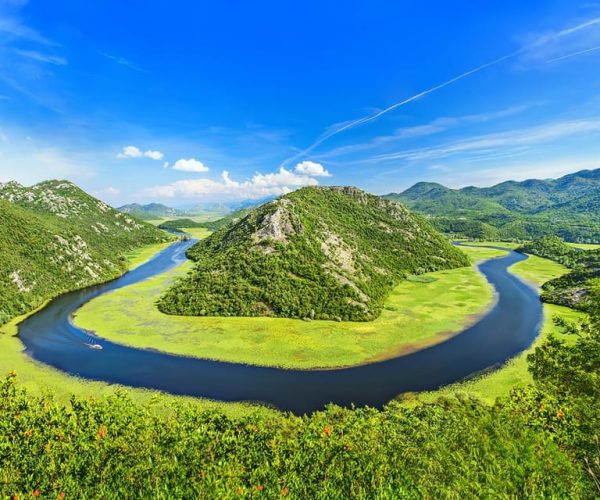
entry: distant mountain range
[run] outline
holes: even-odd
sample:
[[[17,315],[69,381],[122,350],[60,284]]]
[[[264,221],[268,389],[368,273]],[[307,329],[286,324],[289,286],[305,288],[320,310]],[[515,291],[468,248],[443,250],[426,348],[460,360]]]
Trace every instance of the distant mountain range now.
[[[239,316],[273,316],[311,319],[372,320],[380,314],[385,299],[393,287],[408,275],[468,265],[467,257],[427,223],[423,217],[415,215],[404,207],[351,187],[305,187],[254,209],[238,220],[233,220],[193,247],[187,255],[196,262],[193,272],[177,282],[160,300],[159,308],[167,314]]]
[[[123,253],[143,245],[168,240],[166,233],[144,222],[135,219],[110,207],[101,201],[89,195],[68,181],[46,181],[27,188],[13,181],[0,185],[0,316],[0,325],[14,316],[27,312],[49,298],[66,291],[109,280],[122,274],[127,268]]]
[[[234,212],[254,207],[272,200],[273,196],[259,200],[244,200],[239,202],[227,203],[217,203],[209,202],[174,208],[158,203],[140,204],[136,203],[124,205],[116,209],[124,213],[127,213],[141,220],[156,220],[168,218],[169,219],[203,216],[209,215],[218,218],[226,216]]]
[[[117,207],[120,212],[129,214],[141,220],[155,220],[167,217],[175,217],[180,215],[180,211],[176,209],[157,203],[152,203],[143,205],[135,203]]]
[[[402,193],[389,193],[384,198],[402,203],[414,210],[430,216],[432,221],[437,228],[453,235],[488,239],[497,238],[522,240],[545,235],[556,234],[569,241],[592,242],[600,241],[600,169],[576,172],[557,179],[516,181],[507,181],[488,188],[468,187],[460,189],[452,189],[436,183],[419,182]]]

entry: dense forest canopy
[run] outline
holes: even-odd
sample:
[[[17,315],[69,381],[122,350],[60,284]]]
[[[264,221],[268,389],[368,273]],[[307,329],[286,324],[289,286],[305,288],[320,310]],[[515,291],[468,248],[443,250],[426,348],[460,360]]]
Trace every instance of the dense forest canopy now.
[[[408,275],[468,265],[468,258],[419,216],[414,215],[402,206],[353,188],[323,188],[312,187],[301,189],[253,210],[236,223],[226,225],[211,236],[195,245],[188,253],[196,265],[189,275],[175,284],[160,300],[159,308],[168,314],[244,316],[275,316],[313,319],[370,320],[378,316],[388,293],[402,279]]]

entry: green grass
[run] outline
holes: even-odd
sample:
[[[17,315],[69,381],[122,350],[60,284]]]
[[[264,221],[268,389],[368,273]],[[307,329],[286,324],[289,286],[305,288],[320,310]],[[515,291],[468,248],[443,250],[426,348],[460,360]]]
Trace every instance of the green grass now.
[[[115,385],[102,382],[91,381],[68,375],[61,371],[32,359],[23,353],[24,347],[16,335],[18,331],[18,323],[36,311],[33,311],[25,315],[14,318],[8,323],[0,327],[0,377],[14,370],[18,375],[19,385],[35,396],[44,396],[52,394],[53,399],[67,404],[72,395],[85,398],[92,397],[97,398],[114,394],[118,391],[125,391],[135,402],[148,403],[160,400],[162,407],[173,402],[189,402],[200,409],[213,410],[217,409],[234,418],[256,413],[267,414],[276,411],[261,406],[242,403],[225,403],[195,398],[170,395],[156,391]],[[127,254],[130,269],[142,264],[159,251],[165,248],[168,244],[146,245]]]
[[[196,239],[203,239],[210,235],[211,231],[205,228],[185,228],[181,230],[187,233],[191,236]]]
[[[126,253],[124,254],[128,261],[128,267],[130,270],[135,268],[143,264],[152,258],[152,257],[172,244],[172,242],[168,242],[166,243],[162,243],[150,245],[143,246],[139,248]]]
[[[194,221],[199,223],[204,222],[215,221],[220,219],[226,216],[226,215],[220,212],[207,212],[199,215],[187,216],[188,215],[179,217],[175,216],[162,217],[157,219],[144,220],[144,221],[153,225],[157,226],[167,221],[172,220],[179,218],[183,218],[190,219]]]
[[[568,320],[573,321],[583,318],[583,313],[561,306],[550,304],[544,304],[544,322],[541,333],[531,347],[519,355],[511,359],[501,368],[466,381],[444,387],[440,390],[427,393],[422,393],[417,396],[417,400],[429,402],[436,400],[440,395],[449,396],[459,393],[472,395],[490,403],[501,397],[507,396],[513,387],[522,387],[531,383],[532,379],[527,366],[526,356],[547,339],[550,334],[560,335],[560,329],[553,324],[553,316],[559,315]],[[568,272],[567,268],[552,261],[529,255],[528,259],[512,266],[511,271],[521,278],[538,287],[550,279],[558,277]]]
[[[469,245],[480,246],[493,246],[504,247],[514,249],[520,246],[520,244],[515,242],[495,241],[466,241],[465,243]]]
[[[153,302],[175,277],[182,275],[192,267],[187,263],[176,270],[100,297],[87,304],[77,312],[75,322],[80,327],[97,332],[98,336],[136,347],[151,348],[172,353],[251,364],[300,368],[332,367],[356,365],[407,353],[441,341],[460,331],[469,324],[492,303],[493,291],[481,274],[471,267],[429,273],[427,281],[405,281],[394,289],[385,304],[384,310],[379,318],[371,322],[306,321],[282,318],[244,318],[166,316],[157,310]],[[498,256],[503,252],[486,249],[465,249],[476,260]]]
[[[584,250],[593,250],[600,249],[600,245],[598,244],[591,244],[575,243],[571,243],[567,242],[566,244],[572,247]]]

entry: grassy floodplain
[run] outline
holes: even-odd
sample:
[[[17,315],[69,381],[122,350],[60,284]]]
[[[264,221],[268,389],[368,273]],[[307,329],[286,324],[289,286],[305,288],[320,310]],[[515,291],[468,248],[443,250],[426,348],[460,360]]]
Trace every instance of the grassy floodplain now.
[[[473,267],[428,273],[425,279],[408,280],[400,284],[391,294],[380,317],[371,322],[306,321],[278,318],[185,317],[164,315],[154,306],[154,301],[173,280],[190,270],[192,263],[187,263],[176,270],[100,297],[87,304],[77,312],[75,322],[80,327],[97,332],[98,336],[136,347],[151,348],[172,353],[251,364],[309,369],[357,365],[404,354],[444,340],[475,321],[493,302],[493,291],[483,276]],[[465,248],[466,252],[476,261],[502,255],[502,251],[480,248]]]
[[[127,387],[101,382],[84,380],[67,374],[30,358],[23,352],[24,347],[17,335],[19,323],[32,313],[15,318],[0,328],[0,372],[2,376],[12,371],[16,372],[20,386],[33,396],[46,396],[62,403],[68,403],[72,396],[83,398],[99,398],[112,395],[123,390],[134,401],[142,404],[160,402],[161,411],[172,403],[187,403],[205,410],[219,410],[231,417],[240,417],[256,413],[265,414],[276,412],[263,406],[240,403],[224,403],[195,398],[168,395],[157,391]],[[162,243],[144,246],[126,254],[130,270],[142,264],[164,248],[171,243]]]
[[[553,322],[553,317],[559,315],[568,320],[573,321],[583,318],[584,314],[575,310],[551,304],[544,304],[544,323],[539,336],[529,349],[510,360],[501,368],[463,382],[457,383],[432,392],[419,394],[417,398],[422,401],[433,401],[442,395],[448,396],[458,393],[469,394],[491,403],[499,397],[505,397],[513,387],[526,385],[532,382],[532,377],[528,370],[526,356],[547,339],[550,334],[560,335],[560,330]],[[529,258],[512,266],[510,270],[515,274],[532,285],[538,287],[548,280],[558,277],[568,272],[567,268],[555,262],[534,256],[529,256]],[[489,244],[509,246],[509,242],[504,244],[498,242],[488,243],[482,241],[482,245]]]
[[[584,250],[595,250],[600,249],[600,244],[593,244],[575,243],[571,243],[567,242],[567,245],[572,246],[572,247]]]

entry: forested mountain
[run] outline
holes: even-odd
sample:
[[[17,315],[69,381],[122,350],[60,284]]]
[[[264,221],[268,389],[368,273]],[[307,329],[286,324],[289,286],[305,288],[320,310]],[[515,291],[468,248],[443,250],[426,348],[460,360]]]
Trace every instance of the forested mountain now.
[[[556,261],[571,269],[570,273],[547,282],[542,287],[542,300],[548,302],[584,310],[589,310],[592,301],[597,301],[600,294],[600,250],[584,250],[571,247],[559,238],[554,236],[547,236],[532,240],[516,250]]]
[[[231,223],[234,223],[247,215],[253,209],[249,208],[243,208],[216,220],[201,222],[197,222],[189,218],[184,218],[169,220],[162,223],[158,227],[169,230],[175,230],[189,228],[205,228],[213,232],[222,228]]]
[[[87,194],[68,181],[48,181],[27,188],[14,182],[0,184],[0,266],[0,325],[14,316],[31,310],[46,299],[62,292],[115,278],[126,270],[126,263],[122,253],[144,244],[165,241],[168,237],[164,232],[115,210]]]
[[[129,214],[141,220],[154,220],[166,217],[174,217],[182,214],[179,210],[157,203],[152,203],[143,205],[135,203],[119,207],[118,211]]]
[[[412,209],[431,216],[433,225],[443,231],[452,234],[485,239],[499,238],[508,239],[527,239],[555,233],[569,241],[591,242],[600,241],[600,169],[577,172],[557,179],[541,180],[529,180],[521,182],[508,181],[489,188],[467,187],[455,190],[438,184],[421,182],[401,193],[390,193],[384,198],[403,203]]]
[[[256,208],[238,222],[224,227],[192,248],[188,254],[196,263],[194,270],[185,278],[176,283],[159,301],[161,311],[171,314],[202,315],[270,316],[354,320],[371,320],[379,315],[385,299],[392,287],[407,275],[442,269],[468,265],[466,256],[432,228],[422,217],[414,215],[402,206],[350,187],[307,187]]]

